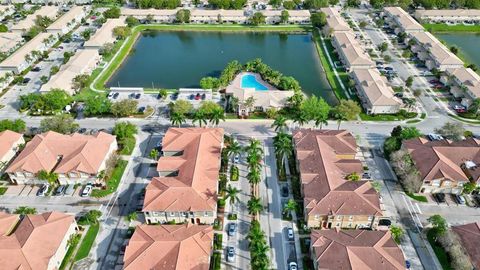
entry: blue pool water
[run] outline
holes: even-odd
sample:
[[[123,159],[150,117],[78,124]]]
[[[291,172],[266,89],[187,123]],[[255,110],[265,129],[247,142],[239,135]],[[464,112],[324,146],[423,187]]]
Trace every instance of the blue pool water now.
[[[268,88],[259,82],[257,80],[255,76],[251,74],[246,74],[242,76],[241,85],[242,88],[253,88],[258,91],[263,91],[268,90]]]

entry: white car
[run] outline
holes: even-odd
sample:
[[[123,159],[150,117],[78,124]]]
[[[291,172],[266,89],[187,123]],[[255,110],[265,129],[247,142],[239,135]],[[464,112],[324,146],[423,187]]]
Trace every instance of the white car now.
[[[290,262],[289,265],[289,270],[298,270],[298,267],[296,262]]]
[[[234,262],[235,260],[235,248],[231,246],[228,246],[227,249],[227,261],[230,262]]]
[[[92,191],[93,187],[94,186],[90,183],[88,183],[82,191],[80,195],[81,197],[85,197],[89,196]]]
[[[234,163],[239,163],[240,159],[240,155],[238,154],[234,156]]]
[[[287,236],[289,240],[293,240],[294,238],[294,233],[292,228],[288,228],[287,231]]]

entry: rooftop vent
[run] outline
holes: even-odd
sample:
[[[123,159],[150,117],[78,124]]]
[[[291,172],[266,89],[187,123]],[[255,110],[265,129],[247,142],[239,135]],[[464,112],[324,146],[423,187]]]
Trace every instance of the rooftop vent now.
[[[468,169],[475,169],[477,166],[474,162],[469,160],[470,161],[465,161],[465,167]]]

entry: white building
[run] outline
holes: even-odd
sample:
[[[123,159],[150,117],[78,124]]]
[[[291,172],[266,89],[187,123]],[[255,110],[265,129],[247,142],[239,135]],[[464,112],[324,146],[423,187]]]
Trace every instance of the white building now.
[[[5,53],[10,53],[14,51],[20,44],[23,40],[22,36],[18,33],[4,32],[6,33],[0,33],[0,52]]]
[[[409,33],[418,32],[423,32],[424,30],[423,26],[419,23],[412,17],[400,7],[384,7],[384,13],[386,16],[386,22],[390,24],[390,26],[394,28],[397,34],[401,32]]]
[[[63,35],[69,32],[80,23],[82,19],[86,17],[91,8],[90,6],[73,6],[71,9],[54,22],[46,29],[48,33],[53,33]]]
[[[416,19],[423,22],[436,23],[480,23],[480,10],[476,9],[451,9],[445,10],[416,10],[414,15]]]
[[[307,10],[287,10],[288,14],[289,14],[288,23],[295,24],[306,24],[310,23],[310,12]],[[276,24],[281,22],[281,16],[282,10],[264,10],[260,12],[266,17],[266,24]]]
[[[116,37],[114,35],[113,30],[117,27],[121,26],[125,26],[124,18],[117,19],[109,19],[103,24],[101,28],[97,30],[95,34],[87,41],[84,44],[84,48],[97,49],[102,48],[105,44],[109,43],[113,43],[116,41]]]
[[[53,20],[56,18],[59,10],[58,7],[54,6],[42,6],[32,14],[26,16],[26,18],[16,24],[13,25],[10,30],[12,32],[18,33],[22,33],[22,34],[26,32],[32,27],[35,25],[35,21],[37,17],[38,16],[47,17]]]

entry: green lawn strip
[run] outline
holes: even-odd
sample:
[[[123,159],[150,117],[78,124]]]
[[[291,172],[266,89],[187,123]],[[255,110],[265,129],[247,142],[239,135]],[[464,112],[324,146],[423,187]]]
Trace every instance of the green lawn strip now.
[[[313,34],[314,41],[319,57],[328,81],[337,99],[348,99],[345,93],[341,87],[339,82],[335,75],[334,71],[334,67],[331,66],[327,58],[326,54],[330,54],[331,57],[333,53],[325,52],[318,31],[314,31]],[[324,39],[324,40],[328,49],[328,43],[330,43],[330,39]]]
[[[413,118],[417,116],[417,114],[414,115],[414,117],[412,113],[412,117],[408,118],[405,117],[405,116],[397,114],[381,114],[371,115],[363,112],[361,113],[360,114],[360,118],[364,121],[399,121]]]
[[[78,245],[78,241],[75,241],[77,242],[73,245],[69,245],[68,249],[63,260],[62,261],[61,266],[60,264],[59,270],[62,270],[66,268],[67,266],[71,261],[73,254],[75,250]]]
[[[411,124],[418,123],[422,121],[421,119],[412,119],[414,120],[410,120],[406,121],[407,124]]]
[[[405,192],[407,196],[408,196],[413,199],[420,202],[428,202],[427,198],[425,196],[421,195],[416,195],[412,193],[406,192]]]
[[[436,32],[466,32],[464,33],[480,32],[480,25],[473,25],[469,26],[461,24],[456,25],[438,24],[423,24],[423,26],[427,31],[435,33]]]
[[[455,119],[466,123],[475,124],[480,124],[480,121],[475,119],[469,119],[457,116],[458,115],[451,114],[447,114],[451,117]]]
[[[0,195],[4,195],[6,192],[8,188],[6,187],[0,187]]]
[[[92,192],[91,196],[97,198],[104,197],[116,191],[128,163],[128,161],[123,160],[119,160],[110,178],[107,182],[107,188],[105,189],[94,189]]]
[[[99,224],[91,224],[84,237],[76,254],[74,261],[78,261],[83,259],[87,257],[94,243],[94,242],[99,230]]]
[[[222,257],[221,259],[222,254],[219,252],[214,252],[212,255],[211,261],[210,264],[210,268],[208,269],[215,270],[220,270],[221,268],[221,263]]]
[[[429,242],[432,247],[432,248],[444,270],[454,270],[451,266],[449,261],[448,256],[443,247],[436,243],[435,239],[435,234],[433,229],[429,229],[427,233],[427,237]]]
[[[119,152],[120,155],[131,155],[135,147],[136,143],[136,139],[134,138],[128,138],[121,140],[119,143],[121,147],[120,151]]]
[[[141,31],[149,30],[164,31],[223,31],[268,32],[306,32],[311,30],[311,26],[307,25],[296,25],[268,26],[255,26],[233,25],[166,25],[161,24],[157,25],[139,25],[133,28],[132,34],[124,41],[117,42],[115,45],[120,47],[123,42],[125,42],[125,46],[121,47],[120,51],[112,61],[94,84],[94,88],[101,90],[105,90],[105,83],[114,73],[123,62],[125,58],[131,50],[139,36]],[[110,61],[107,57],[106,61]]]
[[[214,242],[213,247],[214,245],[214,250],[222,250],[222,248],[223,234],[221,233],[215,233],[214,236]]]

